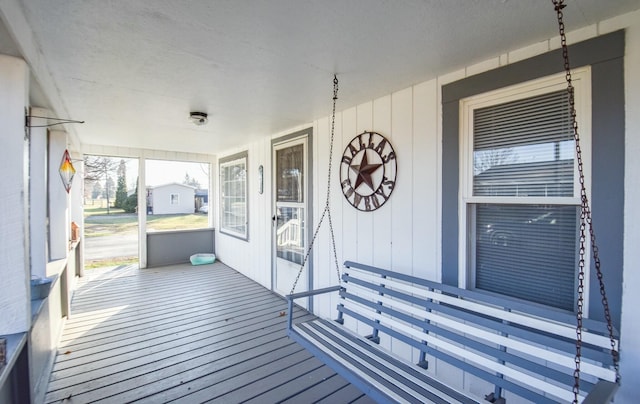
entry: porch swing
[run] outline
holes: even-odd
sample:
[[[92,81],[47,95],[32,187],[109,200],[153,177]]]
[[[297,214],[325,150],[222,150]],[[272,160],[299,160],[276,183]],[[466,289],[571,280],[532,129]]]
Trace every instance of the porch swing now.
[[[580,214],[577,289],[577,309],[575,314],[544,311],[520,301],[478,293],[351,261],[344,262],[345,271],[341,274],[338,264],[330,205],[331,161],[333,148],[338,80],[334,75],[333,101],[326,203],[289,296],[287,330],[288,335],[350,382],[378,402],[411,402],[468,403],[479,402],[476,398],[435,378],[426,371],[433,361],[451,371],[470,374],[495,388],[484,397],[487,402],[506,403],[505,391],[538,403],[570,402],[606,403],[611,401],[620,383],[618,344],[607,299],[585,183],[572,80],[563,20],[564,0],[551,0],[557,14],[580,187]],[[324,219],[328,220],[338,285],[311,291],[295,293],[296,285],[312,250]],[[339,292],[338,316],[336,320],[317,319],[293,324],[293,300],[329,292]],[[589,242],[591,247],[604,310],[605,323],[584,317],[585,260]],[[417,359],[415,363],[399,358],[380,345],[383,334],[404,352]],[[472,377],[470,384],[478,384]]]

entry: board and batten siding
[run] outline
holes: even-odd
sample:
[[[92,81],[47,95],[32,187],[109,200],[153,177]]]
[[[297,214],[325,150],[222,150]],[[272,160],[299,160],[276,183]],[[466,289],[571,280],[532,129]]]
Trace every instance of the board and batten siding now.
[[[342,108],[338,99],[335,127],[330,201],[339,264],[347,259],[392,269],[430,280],[441,281],[441,234],[443,226],[441,215],[442,171],[442,123],[441,86],[467,77],[529,58],[559,48],[559,39],[554,37],[442,75],[436,78],[349,108]],[[633,12],[568,33],[569,42],[574,43],[625,28],[625,161],[624,280],[622,302],[621,341],[623,383],[615,402],[633,402],[630,398],[640,396],[640,386],[630,381],[640,372],[640,326],[634,308],[640,304],[640,295],[634,292],[640,285],[640,250],[631,246],[640,245],[640,214],[634,207],[640,203],[640,191],[635,174],[640,170],[640,106],[640,80],[634,72],[640,71],[640,12]],[[249,241],[244,241],[218,234],[220,257],[224,262],[269,288],[271,281],[271,218],[272,212],[271,139],[246,145],[249,156]],[[394,147],[397,157],[397,178],[395,188],[389,200],[376,212],[360,212],[347,203],[341,191],[339,177],[340,156],[348,143],[362,131],[376,131],[386,137]],[[315,226],[325,208],[331,116],[324,116],[309,124],[272,136],[276,138],[312,126],[313,215]],[[337,277],[330,240],[328,223],[324,223],[316,241],[313,258],[313,288],[336,285]],[[490,393],[493,388],[486,383],[438,360],[429,369],[455,386],[479,395]],[[314,301],[314,312],[323,317],[334,318],[337,296],[317,296]],[[380,343],[406,359],[416,360],[416,353],[384,339]],[[264,165],[264,195],[257,194],[257,166]],[[348,74],[338,78],[347,81]]]
[[[216,254],[220,260],[267,288],[271,288],[271,256],[272,252],[271,241],[272,231],[271,218],[273,214],[271,208],[272,186],[271,153],[270,138],[247,145],[243,148],[238,149],[219,155],[219,159],[241,152],[247,151],[247,189],[248,239],[244,240],[216,231]],[[215,220],[219,221],[220,197],[220,189],[216,187],[212,196],[212,202],[215,207]],[[258,168],[261,164],[264,168],[264,190],[261,195],[258,191]],[[215,161],[215,165],[217,173],[219,161]]]

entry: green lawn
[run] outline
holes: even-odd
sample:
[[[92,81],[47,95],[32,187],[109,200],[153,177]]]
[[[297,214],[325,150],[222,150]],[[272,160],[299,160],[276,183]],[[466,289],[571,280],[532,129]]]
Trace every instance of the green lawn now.
[[[87,205],[84,210],[85,220],[84,237],[110,236],[130,232],[136,232],[138,227],[138,215],[135,213],[126,213],[121,209],[110,208],[108,215],[106,208]],[[164,230],[182,230],[208,227],[208,216],[205,214],[197,214],[154,215],[147,215],[147,229],[159,231]],[[112,266],[132,264],[138,262],[138,256],[133,257],[112,257],[95,260],[85,260],[85,269],[89,269],[108,266]]]
[[[109,215],[106,214],[106,208],[97,208],[93,209],[85,209],[85,237],[92,237],[110,235],[116,233],[129,232],[133,232],[137,231],[138,221],[138,216],[134,213],[125,213],[120,209],[111,209]],[[197,214],[192,214],[152,215],[147,215],[147,230],[173,230],[203,228],[208,227],[208,218],[206,214]]]

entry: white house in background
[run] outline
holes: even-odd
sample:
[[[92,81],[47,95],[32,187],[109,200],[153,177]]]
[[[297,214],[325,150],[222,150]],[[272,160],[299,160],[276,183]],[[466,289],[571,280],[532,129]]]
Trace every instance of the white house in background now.
[[[147,188],[147,194],[148,212],[154,214],[171,214],[194,213],[195,209],[195,194],[196,188],[188,185],[176,183],[171,183]]]

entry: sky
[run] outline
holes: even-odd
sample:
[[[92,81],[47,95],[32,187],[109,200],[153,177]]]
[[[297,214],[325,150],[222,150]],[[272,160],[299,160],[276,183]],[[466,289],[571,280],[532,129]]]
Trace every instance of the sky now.
[[[183,183],[185,179],[185,174],[188,174],[190,178],[194,178],[199,182],[202,189],[208,189],[209,180],[208,179],[208,173],[204,172],[209,169],[207,164],[186,162],[155,160],[146,160],[146,183],[150,186],[155,186],[174,182],[179,183]],[[128,186],[135,188],[135,181],[138,174],[138,159],[125,159],[127,162],[127,172],[126,174]]]

